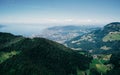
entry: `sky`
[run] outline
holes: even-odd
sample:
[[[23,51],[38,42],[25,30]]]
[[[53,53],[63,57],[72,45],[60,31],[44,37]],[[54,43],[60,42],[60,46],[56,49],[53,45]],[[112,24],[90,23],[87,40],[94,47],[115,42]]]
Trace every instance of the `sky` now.
[[[9,32],[14,34],[27,35],[38,34],[44,29],[52,26],[71,25],[105,25],[112,22],[120,22],[120,0],[0,0],[0,24],[4,26],[5,27],[0,28],[0,32]]]
[[[0,22],[1,24],[8,23],[16,23],[33,24],[68,24],[104,24],[106,23],[120,21],[120,0],[0,0]]]

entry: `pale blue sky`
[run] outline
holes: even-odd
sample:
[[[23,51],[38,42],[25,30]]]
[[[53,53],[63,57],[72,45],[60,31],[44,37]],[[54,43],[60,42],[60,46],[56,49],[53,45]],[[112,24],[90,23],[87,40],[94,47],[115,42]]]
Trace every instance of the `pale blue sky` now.
[[[120,21],[120,0],[0,0],[0,23],[33,23],[46,24],[97,24],[107,23],[115,21]]]

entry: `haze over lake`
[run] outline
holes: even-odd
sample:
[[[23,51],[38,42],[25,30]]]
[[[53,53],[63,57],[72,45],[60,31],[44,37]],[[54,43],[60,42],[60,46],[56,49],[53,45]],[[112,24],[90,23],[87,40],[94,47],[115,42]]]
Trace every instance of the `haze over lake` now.
[[[51,25],[44,25],[44,26],[40,24],[5,24],[7,25],[2,25],[4,26],[0,28],[0,32],[9,32],[14,34],[17,35],[31,36],[33,34],[40,34],[42,30],[50,26]]]

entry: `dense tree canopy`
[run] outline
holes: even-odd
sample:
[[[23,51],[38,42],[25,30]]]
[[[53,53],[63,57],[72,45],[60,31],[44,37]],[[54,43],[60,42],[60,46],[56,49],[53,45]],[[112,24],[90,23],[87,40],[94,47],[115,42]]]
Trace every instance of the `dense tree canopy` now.
[[[77,75],[77,69],[84,70],[85,70],[89,68],[89,63],[90,63],[92,58],[87,56],[82,55],[77,52],[74,51],[68,48],[63,46],[63,45],[57,43],[43,38],[37,38],[29,39],[31,38],[17,37],[12,35],[12,38],[10,38],[9,36],[7,37],[2,34],[2,36],[1,40],[4,39],[9,38],[8,42],[7,40],[3,47],[2,46],[0,52],[4,53],[4,54],[14,50],[17,51],[19,51],[19,54],[15,55],[9,56],[11,58],[8,58],[3,62],[0,64],[0,74],[3,75],[71,75],[69,74]],[[10,40],[12,41],[9,41]]]

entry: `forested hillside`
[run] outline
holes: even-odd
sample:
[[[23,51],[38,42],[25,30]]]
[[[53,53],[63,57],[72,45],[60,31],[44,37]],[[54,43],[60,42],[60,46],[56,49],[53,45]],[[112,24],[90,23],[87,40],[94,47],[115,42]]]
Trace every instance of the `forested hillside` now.
[[[20,36],[15,36],[9,33],[0,33],[0,75],[76,75],[79,73],[76,71],[81,70],[85,71],[85,70],[89,69],[89,65],[91,61],[92,57],[83,55],[70,49],[70,48],[65,47],[62,45],[52,41],[42,38],[27,38]]]
[[[89,52],[94,54],[98,54],[103,53],[101,54],[105,53],[103,54],[109,54],[115,52],[119,52],[120,50],[120,46],[119,48],[120,42],[120,22],[115,22],[108,24],[103,27],[103,28],[96,30],[93,31],[89,33],[85,34],[81,36],[79,36],[75,38],[74,38],[71,40],[66,42],[67,46],[73,49],[78,50],[84,50],[89,51]]]

